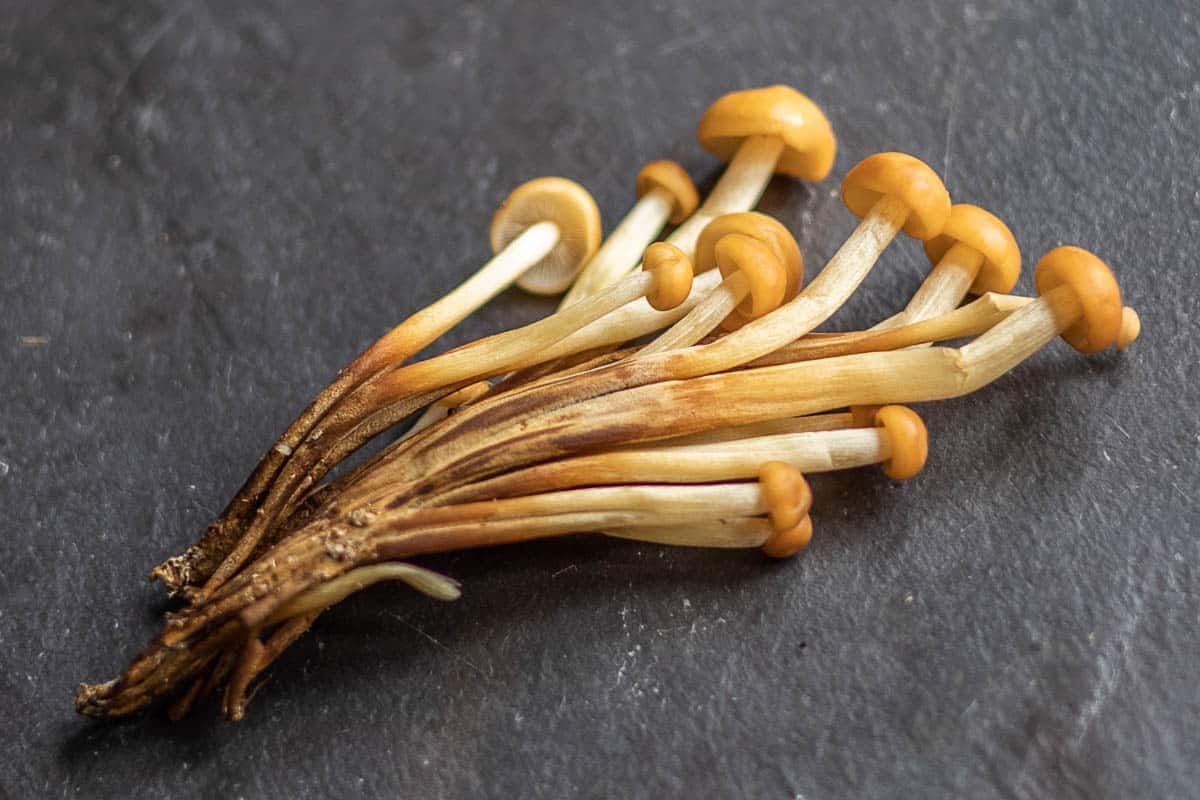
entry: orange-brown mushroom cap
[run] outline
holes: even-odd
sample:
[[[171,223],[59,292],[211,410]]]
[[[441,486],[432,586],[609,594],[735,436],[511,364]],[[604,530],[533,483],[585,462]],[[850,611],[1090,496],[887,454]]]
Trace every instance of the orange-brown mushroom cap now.
[[[657,242],[650,245],[644,253],[642,265],[643,270],[654,274],[653,286],[646,296],[647,301],[655,310],[665,311],[676,307],[686,299],[691,291],[693,280],[693,267],[691,259],[678,247],[666,242]]]
[[[1077,350],[1085,354],[1098,352],[1115,343],[1121,333],[1123,312],[1119,285],[1109,267],[1098,257],[1086,250],[1073,246],[1061,246],[1046,253],[1038,263],[1035,272],[1035,285],[1040,296],[1062,286],[1068,286],[1075,294],[1083,311],[1081,317],[1062,332],[1062,337]]]
[[[576,182],[560,177],[544,177],[531,180],[516,188],[495,212],[490,229],[490,241],[493,253],[498,253],[530,226],[543,221],[553,222],[559,228],[559,241],[546,257],[526,271],[516,282],[522,289],[537,294],[555,294],[568,288],[577,273],[599,246],[601,239],[601,225],[599,209],[589,192]]]
[[[778,308],[783,302],[788,282],[788,275],[785,267],[775,255],[769,246],[756,238],[743,234],[730,234],[720,239],[715,246],[715,255],[718,268],[726,279],[738,271],[745,276],[749,286],[748,296],[734,311],[745,320],[756,319]]]
[[[697,139],[704,148],[723,161],[730,161],[744,139],[755,136],[776,136],[784,142],[784,149],[775,171],[807,181],[823,180],[832,168],[836,152],[836,139],[828,120],[814,101],[792,88],[783,84],[728,93],[717,99],[704,113],[697,127]]]
[[[810,486],[798,468],[791,464],[779,461],[771,461],[763,464],[759,470],[759,483],[774,532],[762,548],[765,553],[773,557],[782,558],[793,555],[808,544],[812,535],[812,526],[809,514],[812,503],[812,494]]]
[[[887,432],[892,456],[883,464],[884,472],[894,480],[906,480],[918,474],[923,468],[926,462],[928,453],[928,440],[926,427],[920,417],[909,407],[898,405],[887,405],[878,409],[875,414],[875,424]]]
[[[896,152],[886,152],[872,155],[861,161],[848,172],[842,182],[842,200],[849,210],[861,218],[865,216],[878,201],[886,196],[893,196],[904,202],[910,210],[903,228],[906,234],[918,240],[929,240],[940,234],[950,214],[951,204],[949,195],[941,179],[931,167],[913,156]]]
[[[1017,243],[1010,229],[997,217],[984,209],[968,204],[954,204],[941,234],[925,242],[924,249],[929,259],[936,265],[955,244],[963,243],[982,255],[983,261],[969,291],[974,294],[982,294],[986,292],[1007,293],[1015,286],[1020,274],[1021,254]]]
[[[716,254],[716,243],[729,234],[743,234],[759,240],[768,246],[787,270],[788,280],[783,303],[789,301],[799,292],[803,282],[803,257],[796,241],[786,226],[768,215],[757,212],[739,212],[715,217],[701,232],[698,238],[694,253],[695,270],[698,274],[717,267]]]
[[[639,171],[636,181],[636,191],[639,198],[657,187],[671,195],[673,201],[672,212],[668,222],[673,225],[680,224],[694,212],[699,203],[699,194],[692,180],[682,166],[675,161],[662,159],[649,162]]]

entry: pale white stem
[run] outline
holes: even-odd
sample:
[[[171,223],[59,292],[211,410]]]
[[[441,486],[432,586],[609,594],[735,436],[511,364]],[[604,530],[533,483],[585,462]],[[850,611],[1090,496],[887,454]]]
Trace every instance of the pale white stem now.
[[[419,337],[430,341],[456,325],[476,310],[509,287],[531,267],[542,261],[559,242],[560,232],[557,224],[543,220],[528,227],[474,274],[449,293],[409,318],[404,324],[415,331],[421,331],[424,335]]]
[[[713,269],[695,276],[692,289],[687,299],[676,308],[663,311],[656,310],[643,298],[636,300],[581,328],[543,352],[543,360],[550,360],[593,349],[627,342],[670,326],[685,316],[720,284],[722,277],[719,270]]]
[[[674,546],[717,548],[754,548],[762,546],[775,532],[770,520],[762,517],[744,517],[673,526],[652,526],[617,528],[603,531],[604,536]]]
[[[874,326],[871,330],[885,330],[918,322],[950,312],[962,302],[976,278],[983,263],[983,256],[979,251],[961,242],[951,247],[933,268],[903,311]]]
[[[908,206],[898,198],[886,195],[876,203],[818,275],[793,299],[774,311],[715,341],[689,350],[687,375],[699,375],[726,370],[765,355],[812,330],[831,316],[848,298],[859,285],[900,230],[910,213]]]
[[[399,391],[411,395],[468,380],[491,377],[515,369],[545,361],[547,350],[573,332],[644,295],[652,288],[656,276],[650,273],[640,272],[627,277],[614,286],[534,323],[480,340],[424,361],[401,367],[385,377],[381,384]]]
[[[782,140],[773,136],[756,136],[746,138],[741,144],[718,181],[700,207],[665,240],[676,246],[690,257],[694,256],[695,245],[702,230],[716,217],[731,213],[748,211],[754,208],[772,178],[784,147]]]
[[[458,599],[461,595],[459,583],[437,573],[411,564],[390,562],[357,568],[293,598],[276,610],[266,621],[267,625],[276,624],[292,617],[324,609],[339,602],[352,594],[382,581],[401,580],[416,590],[436,599],[450,601]]]
[[[641,356],[673,350],[693,345],[717,327],[745,298],[749,291],[749,283],[744,273],[739,270],[724,280],[682,319],[636,353]]]
[[[661,440],[662,444],[670,446],[710,444],[766,436],[847,429],[854,426],[854,416],[850,413],[831,413],[799,417],[788,417],[738,426],[719,428],[701,433]]]
[[[639,198],[630,211],[612,231],[602,245],[583,267],[576,279],[561,301],[560,309],[568,307],[586,296],[594,295],[614,284],[633,270],[640,261],[645,248],[655,240],[668,221],[675,201],[672,195],[664,188],[656,187]]]
[[[884,462],[891,457],[890,437],[883,428],[848,428],[840,430],[785,434],[709,444],[655,447],[636,450],[622,450],[566,460],[545,466],[546,473],[563,476],[564,485],[571,485],[572,476],[581,483],[698,483],[755,478],[761,466],[768,461],[785,461],[805,473],[850,469]]]
[[[694,257],[696,243],[701,232],[715,218],[726,214],[749,211],[754,208],[773,176],[784,147],[782,140],[773,136],[752,136],[743,141],[709,194],[699,208],[664,240],[676,246],[690,258]]]

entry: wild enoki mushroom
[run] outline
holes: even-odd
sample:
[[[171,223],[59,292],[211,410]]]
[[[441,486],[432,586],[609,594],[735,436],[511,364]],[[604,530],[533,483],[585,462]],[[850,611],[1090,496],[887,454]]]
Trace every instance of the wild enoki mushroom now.
[[[918,239],[929,239],[940,233],[951,208],[948,194],[934,171],[917,159],[901,153],[883,153],[869,157],[854,167],[843,181],[843,197],[848,207],[864,219],[817,277],[788,303],[722,338],[705,345],[642,355],[591,373],[582,391],[600,393],[651,382],[686,378],[736,367],[772,352],[808,332],[833,314],[857,287],[901,229]],[[249,557],[265,532],[341,459],[416,408],[404,403],[424,391],[501,372],[559,354],[545,347],[545,339],[530,335],[531,327],[571,342],[579,333],[568,334],[567,318],[574,326],[599,307],[625,290],[647,291],[651,285],[644,274],[628,278],[602,293],[530,326],[421,362],[397,368],[355,392],[360,399],[326,420],[320,431],[333,434],[322,443],[310,438],[294,456],[282,481],[272,488],[251,526],[204,589],[209,593]],[[555,381],[542,381],[525,391],[540,393],[541,400],[528,401],[531,407],[559,402]],[[578,349],[606,344],[611,341],[584,341]],[[798,268],[789,274],[789,284],[800,281]],[[629,326],[623,337],[640,335],[635,326]],[[614,324],[606,316],[589,326]],[[414,437],[411,442],[427,442],[429,437]],[[470,408],[458,417],[473,418]],[[491,407],[484,403],[476,403],[474,409]],[[533,359],[524,363],[513,354]]]
[[[776,171],[815,181],[830,171],[835,144],[825,116],[802,94],[777,86],[726,95],[705,112],[696,134],[703,145],[731,163],[702,206],[679,165],[652,161],[638,177],[639,200],[599,251],[599,215],[584,189],[562,179],[538,179],[513,192],[492,223],[494,260],[451,294],[399,325],[351,363],[291,426],[201,542],[157,571],[173,588],[208,580],[116,681],[81,687],[75,703],[83,714],[115,718],[171,696],[170,715],[181,716],[223,685],[224,715],[241,719],[255,679],[330,605],[383,581],[399,581],[440,600],[458,598],[458,583],[410,562],[425,554],[585,533],[670,545],[761,548],[768,556],[789,557],[808,545],[813,535],[811,473],[879,464],[896,481],[919,473],[929,453],[925,425],[905,403],[957,398],[989,384],[1059,335],[1085,354],[1131,344],[1141,329],[1137,313],[1122,304],[1117,282],[1103,261],[1079,247],[1060,247],[1046,254],[1036,266],[1037,299],[1010,296],[1021,260],[1014,237],[1001,221],[976,206],[954,205],[934,170],[909,155],[882,152],[858,163],[842,181],[842,198],[861,223],[806,287],[799,247],[782,224],[750,210]],[[923,242],[934,267],[904,310],[870,329],[832,335],[811,332],[844,305],[901,230]],[[582,276],[555,315],[415,363],[402,363],[515,279],[532,292],[561,292],[586,262]],[[329,484],[319,483],[345,456],[407,415],[427,406],[430,410],[407,435]],[[668,221],[678,226],[664,242],[650,243]],[[928,346],[968,338],[960,347]]]
[[[465,282],[439,300],[416,313],[384,335],[344,368],[330,385],[323,389],[260,461],[239,492],[207,530],[203,538],[182,555],[168,559],[150,573],[174,591],[206,579],[234,545],[262,497],[285,462],[325,414],[352,391],[378,373],[414,355],[516,281],[531,291],[560,291],[598,248],[601,229],[599,211],[591,195],[579,184],[560,177],[546,177],[532,180],[515,189],[495,212],[490,235],[494,257]]]
[[[506,404],[524,405],[521,392],[489,398],[410,441],[426,441],[433,430],[459,434],[457,446],[414,456],[403,470],[398,460],[380,464],[392,469],[392,497],[360,503],[354,486],[347,487],[325,511],[240,572],[206,602],[179,613],[119,681],[81,688],[79,710],[102,717],[127,713],[186,685],[205,687],[213,681],[209,670],[232,672],[227,712],[239,716],[247,674],[256,674],[266,655],[294,635],[284,617],[289,607],[304,621],[318,601],[301,598],[341,596],[339,578],[371,564],[402,562],[419,554],[591,530],[646,532],[656,542],[681,533],[680,526],[696,521],[705,535],[713,533],[713,519],[752,518],[771,510],[772,526],[737,524],[737,531],[782,555],[801,547],[811,535],[804,524],[791,522],[800,512],[766,498],[787,494],[788,479],[759,477],[763,486],[735,482],[629,485],[560,490],[494,500],[441,505],[437,495],[505,472],[589,450],[789,417],[850,405],[942,399],[978,390],[1060,334],[1083,352],[1095,352],[1114,343],[1121,332],[1123,311],[1116,281],[1103,262],[1085,251],[1070,247],[1053,250],[1039,262],[1036,277],[1040,295],[964,347],[863,354],[657,382],[573,401],[569,389],[562,404],[533,412],[516,431],[501,412]],[[923,430],[912,415],[881,409],[875,416],[888,440],[877,434],[875,458],[889,461],[898,476],[905,476],[924,462]],[[588,372],[562,379],[567,383],[588,381]],[[688,408],[685,418],[664,411],[668,408]],[[280,625],[263,643],[260,638],[274,622]],[[770,546],[771,535],[782,535],[777,547]],[[736,464],[733,472],[745,474],[746,464]]]

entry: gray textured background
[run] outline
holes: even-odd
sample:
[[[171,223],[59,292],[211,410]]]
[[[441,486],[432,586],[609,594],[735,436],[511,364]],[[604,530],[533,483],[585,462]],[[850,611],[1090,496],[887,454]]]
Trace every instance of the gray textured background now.
[[[436,796],[1076,797],[1193,796],[1200,777],[1198,470],[1196,245],[1200,231],[1200,9],[1191,3],[1014,2],[608,3],[181,2],[3,2],[0,16],[0,796]],[[871,151],[902,148],[941,169],[955,198],[990,207],[1014,227],[1029,264],[1064,241],[1091,247],[1113,265],[1146,330],[1130,353],[1084,358],[1059,342],[975,397],[922,408],[932,434],[929,469],[902,487],[869,470],[816,479],[816,542],[801,558],[775,564],[754,553],[691,552],[586,538],[428,559],[465,583],[462,601],[442,606],[397,586],[378,587],[341,605],[280,661],[240,726],[217,722],[213,705],[177,726],[155,713],[107,726],[75,717],[69,701],[78,681],[111,678],[157,628],[162,591],[143,581],[148,567],[191,542],[298,408],[362,346],[485,260],[489,214],[512,186],[538,174],[565,174],[590,187],[611,225],[629,205],[635,168],[652,157],[676,157],[707,185],[719,168],[692,140],[704,106],[726,90],[779,81],[798,86],[826,109],[842,145],[834,178],[816,187],[776,180],[762,203],[797,231],[809,263],[819,267],[854,224],[835,196],[838,176]],[[864,326],[902,306],[928,266],[907,239],[896,244],[834,325]],[[552,305],[510,291],[440,343],[439,348],[538,317]]]

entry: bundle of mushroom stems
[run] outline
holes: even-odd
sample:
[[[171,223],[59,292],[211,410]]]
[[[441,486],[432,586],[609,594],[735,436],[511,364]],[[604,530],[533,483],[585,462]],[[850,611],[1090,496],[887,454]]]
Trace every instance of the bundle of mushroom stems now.
[[[1022,263],[1017,243],[1003,221],[975,205],[955,204],[936,172],[915,157],[894,152],[874,154],[850,169],[841,183],[841,199],[860,222],[830,260],[806,280],[802,254],[789,229],[753,208],[773,175],[820,182],[833,168],[836,139],[821,109],[793,88],[774,86],[727,94],[705,111],[696,130],[700,144],[728,164],[703,203],[685,171],[672,161],[651,161],[636,175],[637,201],[603,243],[597,204],[579,184],[557,177],[535,179],[514,190],[496,212],[489,233],[495,257],[448,295],[400,323],[345,367],[271,447],[240,490],[196,544],[151,573],[185,601],[118,679],[80,687],[75,706],[88,716],[117,717],[166,699],[172,716],[183,715],[221,686],[223,714],[240,720],[255,679],[331,605],[375,583],[398,580],[443,601],[459,597],[458,583],[410,562],[424,554],[570,535],[598,534],[664,545],[762,549],[769,557],[786,558],[805,548],[813,534],[807,473],[880,465],[896,481],[915,476],[927,460],[926,427],[907,403],[951,399],[981,389],[1060,336],[1084,354],[1127,345],[1138,334],[1138,315],[1124,306],[1112,271],[1097,256],[1077,247],[1056,247],[1036,262],[1034,298],[1011,295]],[[867,331],[813,333],[843,305],[901,233],[922,242],[932,268],[908,304]],[[412,357],[513,282],[534,293],[566,293],[556,314],[419,361]],[[416,415],[407,433],[361,465],[333,475],[334,468],[371,439]],[[965,338],[962,347],[931,346]]]

